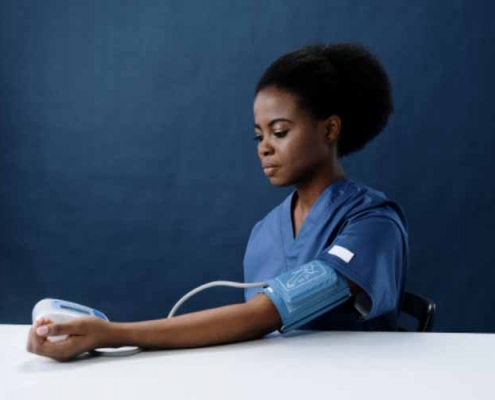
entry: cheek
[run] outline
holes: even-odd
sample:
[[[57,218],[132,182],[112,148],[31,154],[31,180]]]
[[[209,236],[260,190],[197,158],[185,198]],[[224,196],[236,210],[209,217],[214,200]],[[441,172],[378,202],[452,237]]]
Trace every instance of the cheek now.
[[[322,136],[320,137],[317,132],[313,132],[312,134],[305,138],[304,142],[300,143],[301,151],[306,155],[308,160],[312,160],[314,162],[318,162],[323,158],[329,157],[329,147]]]
[[[322,143],[317,142],[315,139],[306,137],[299,137],[295,140],[288,141],[280,147],[280,159],[288,168],[286,171],[290,174],[296,176],[308,174],[323,163],[326,160],[328,156],[327,152]]]
[[[307,141],[300,138],[296,138],[293,140],[287,141],[280,150],[284,157],[294,165],[304,165],[309,160],[311,160],[313,151],[313,144]]]

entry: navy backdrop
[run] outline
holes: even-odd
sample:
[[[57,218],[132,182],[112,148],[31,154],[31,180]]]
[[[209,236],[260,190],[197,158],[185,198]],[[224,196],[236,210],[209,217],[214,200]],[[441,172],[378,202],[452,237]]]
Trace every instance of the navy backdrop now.
[[[0,323],[29,323],[33,304],[44,296],[64,298],[103,309],[113,320],[129,321],[164,317],[182,293],[206,281],[219,279],[242,280],[242,259],[251,226],[286,196],[290,188],[272,188],[260,169],[254,148],[252,111],[253,87],[265,67],[280,54],[308,43],[350,41],[365,43],[385,63],[393,85],[396,111],[382,135],[363,151],[344,161],[349,176],[384,191],[401,203],[409,218],[412,250],[409,288],[433,297],[439,307],[437,331],[495,331],[493,247],[495,212],[493,105],[495,58],[494,2],[474,1],[321,1],[104,1],[0,1]],[[195,310],[244,300],[239,289],[215,289],[194,298],[184,310]]]

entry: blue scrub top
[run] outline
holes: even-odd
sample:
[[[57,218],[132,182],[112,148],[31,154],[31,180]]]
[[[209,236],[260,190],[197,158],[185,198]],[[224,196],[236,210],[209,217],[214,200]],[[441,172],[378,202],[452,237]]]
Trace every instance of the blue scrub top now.
[[[358,285],[364,291],[347,302],[308,323],[301,329],[344,330],[397,330],[398,305],[405,286],[409,255],[407,222],[401,207],[381,192],[347,178],[333,182],[323,191],[311,208],[298,233],[294,239],[291,212],[295,191],[253,227],[244,258],[245,282],[263,282],[315,259],[323,260],[345,277]],[[261,290],[255,288],[245,290],[246,302]]]

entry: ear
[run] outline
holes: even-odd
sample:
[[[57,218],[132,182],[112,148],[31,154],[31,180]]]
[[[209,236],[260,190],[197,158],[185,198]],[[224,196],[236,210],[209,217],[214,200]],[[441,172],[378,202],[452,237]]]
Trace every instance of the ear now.
[[[331,142],[335,142],[339,136],[340,135],[342,123],[340,117],[337,115],[332,115],[326,119],[325,122],[326,133],[327,139]]]

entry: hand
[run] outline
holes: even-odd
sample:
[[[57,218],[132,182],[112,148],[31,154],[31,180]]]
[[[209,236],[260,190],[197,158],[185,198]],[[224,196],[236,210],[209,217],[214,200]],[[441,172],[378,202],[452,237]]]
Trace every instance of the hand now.
[[[35,322],[29,332],[27,347],[27,351],[36,354],[52,358],[58,361],[66,361],[78,355],[99,347],[110,347],[111,329],[111,323],[94,317],[80,317],[68,322],[55,324],[47,318],[42,318]],[[56,342],[52,342],[47,339],[48,336],[57,336],[59,335],[69,335],[66,339]]]

